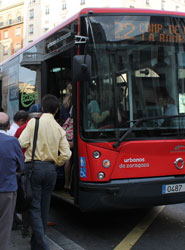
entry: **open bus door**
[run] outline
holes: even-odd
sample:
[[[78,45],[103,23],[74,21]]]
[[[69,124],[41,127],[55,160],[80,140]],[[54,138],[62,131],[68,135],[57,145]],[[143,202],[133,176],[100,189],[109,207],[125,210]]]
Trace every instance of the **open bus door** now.
[[[73,96],[72,100],[73,104],[73,121],[74,119],[73,125],[74,135],[73,142],[74,140],[73,153],[73,163],[71,191],[70,192],[66,192],[63,187],[62,188],[60,184],[58,189],[57,186],[53,193],[53,196],[66,201],[71,204],[78,206],[79,190],[79,175],[80,175],[78,163],[79,162],[78,151],[78,135],[79,137],[78,128],[79,128],[78,123],[79,118],[78,101],[78,88],[77,86],[79,82],[85,82],[83,83],[90,81],[91,77],[91,57],[88,55],[77,55],[73,57],[72,74]],[[62,180],[63,182],[65,177],[63,172]]]

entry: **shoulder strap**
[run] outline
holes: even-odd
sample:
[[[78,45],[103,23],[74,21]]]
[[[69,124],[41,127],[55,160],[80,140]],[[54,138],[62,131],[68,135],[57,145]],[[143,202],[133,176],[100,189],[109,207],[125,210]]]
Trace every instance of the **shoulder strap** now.
[[[39,123],[39,118],[34,118],[36,119],[35,126],[34,134],[33,143],[32,156],[32,160],[31,161],[33,166],[33,164],[34,158],[36,146],[37,137],[38,133]]]

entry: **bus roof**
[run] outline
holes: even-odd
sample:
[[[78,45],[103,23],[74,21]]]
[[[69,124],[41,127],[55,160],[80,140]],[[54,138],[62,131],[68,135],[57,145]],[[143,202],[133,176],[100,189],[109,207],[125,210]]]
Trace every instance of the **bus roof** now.
[[[126,13],[143,14],[149,14],[166,15],[185,16],[185,13],[183,12],[169,11],[153,9],[147,9],[129,8],[83,8],[79,13],[80,15],[87,14],[91,12],[95,13],[93,14],[108,13]]]
[[[139,14],[166,15],[184,17],[185,15],[185,13],[183,12],[167,11],[162,10],[146,9],[126,8],[92,8],[88,7],[90,8],[85,8],[81,10],[80,11],[57,26],[43,35],[39,38],[34,41],[21,49],[19,51],[12,55],[1,63],[0,62],[0,66],[1,66],[8,61],[12,60],[14,58],[23,52],[27,50],[32,47],[39,42],[50,36],[59,30],[67,25],[72,22],[80,16],[90,14],[88,15],[97,14],[101,14],[108,13],[110,14],[117,13]]]

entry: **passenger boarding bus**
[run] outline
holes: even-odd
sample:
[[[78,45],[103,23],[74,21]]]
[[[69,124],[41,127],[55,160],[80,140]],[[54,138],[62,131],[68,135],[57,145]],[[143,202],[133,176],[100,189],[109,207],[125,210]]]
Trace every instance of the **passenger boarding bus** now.
[[[185,13],[144,9],[104,8],[88,8],[82,10],[78,13],[21,50],[0,65],[1,72],[1,104],[3,108],[11,117],[20,109],[28,110],[33,103],[40,103],[43,96],[47,93],[53,94],[59,98],[61,106],[65,95],[67,83],[72,83],[72,94],[74,133],[72,188],[70,195],[63,190],[63,180],[59,178],[53,195],[66,200],[78,207],[83,211],[131,208],[180,203],[185,202],[185,48]],[[62,127],[60,113],[55,117]]]

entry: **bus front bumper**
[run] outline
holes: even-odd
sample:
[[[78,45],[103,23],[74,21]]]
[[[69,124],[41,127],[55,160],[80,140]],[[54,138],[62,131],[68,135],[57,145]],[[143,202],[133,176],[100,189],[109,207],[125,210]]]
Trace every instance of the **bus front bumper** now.
[[[144,207],[148,207],[161,205],[181,203],[185,202],[185,192],[178,192],[163,194],[163,189],[164,185],[170,185],[185,184],[185,176],[171,176],[167,177],[144,178],[136,179],[113,180],[109,182],[105,183],[80,182],[79,199],[79,206],[82,211],[90,211],[109,210],[124,209]]]

